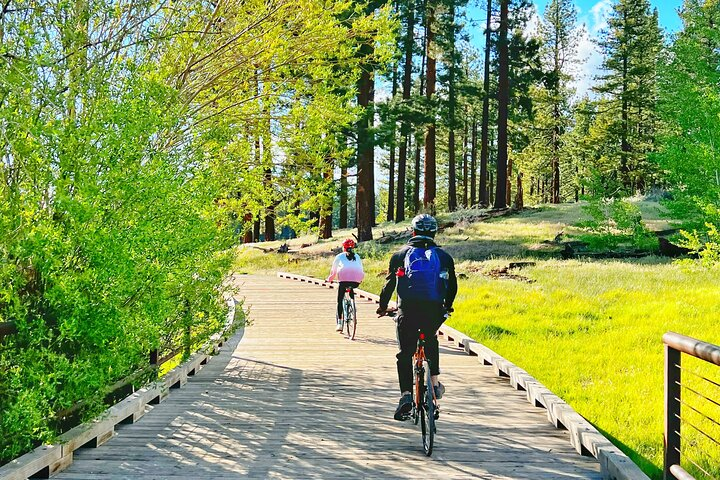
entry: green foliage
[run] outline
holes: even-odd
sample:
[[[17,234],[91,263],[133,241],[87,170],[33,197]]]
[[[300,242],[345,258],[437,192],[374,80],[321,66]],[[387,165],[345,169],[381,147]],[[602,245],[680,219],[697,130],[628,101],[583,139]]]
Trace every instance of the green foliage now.
[[[674,215],[687,220],[687,246],[699,252],[705,262],[716,263],[715,227],[719,224],[718,211],[720,204],[720,154],[717,135],[720,130],[720,93],[717,87],[720,82],[720,72],[717,67],[720,62],[720,33],[717,28],[720,18],[720,4],[716,1],[700,2],[689,0],[684,5],[681,14],[685,27],[676,37],[666,61],[660,70],[661,92],[659,107],[664,126],[660,139],[660,149],[653,158],[665,172],[666,180],[672,188],[672,198],[668,203],[668,207]]]
[[[81,403],[85,419],[100,410],[109,386],[147,365],[150,350],[167,351],[179,345],[194,348],[225,327],[229,288],[227,278],[237,237],[254,218],[284,210],[290,218],[301,219],[303,203],[319,207],[332,193],[328,159],[344,163],[349,155],[341,131],[356,120],[352,89],[360,70],[355,54],[358,39],[377,44],[373,60],[383,65],[391,55],[394,20],[385,6],[364,15],[364,2],[292,0],[278,2],[255,0],[215,4],[183,0],[170,4],[158,0],[76,2],[19,0],[0,14],[0,321],[16,323],[19,332],[0,343],[0,464],[56,436],[57,413]],[[350,22],[338,20],[349,11]]]
[[[584,212],[590,216],[590,220],[582,222],[579,225],[591,231],[591,235],[580,235],[581,239],[589,244],[591,248],[595,250],[610,249],[627,244],[639,250],[658,250],[657,238],[646,226],[643,222],[640,210],[637,206],[625,200],[613,199],[595,199],[582,207]]]
[[[701,229],[683,230],[680,231],[681,238],[680,245],[689,249],[700,258],[702,264],[707,267],[717,266],[720,262],[720,211],[716,206],[708,205],[703,211],[703,217],[705,221]],[[684,260],[681,262],[689,265],[693,264],[692,260]]]
[[[602,75],[597,79],[601,81],[594,89],[604,97],[606,115],[604,140],[606,161],[611,162],[623,189],[623,195],[631,195],[656,182],[657,172],[648,157],[655,149],[658,88],[657,81],[657,69],[663,46],[662,34],[659,27],[657,10],[652,10],[648,0],[618,0],[614,5],[605,31],[599,44],[604,54]]]

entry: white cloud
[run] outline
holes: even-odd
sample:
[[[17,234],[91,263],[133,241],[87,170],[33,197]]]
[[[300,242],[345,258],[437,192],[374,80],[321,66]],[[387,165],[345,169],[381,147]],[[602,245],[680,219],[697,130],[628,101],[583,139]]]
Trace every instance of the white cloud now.
[[[601,0],[591,8],[590,13],[592,17],[591,33],[595,34],[599,33],[603,29],[607,27],[607,20],[611,13],[613,8],[611,0]]]
[[[591,87],[595,84],[594,78],[600,73],[603,57],[596,43],[602,32],[607,26],[608,19],[612,12],[612,0],[601,0],[590,9],[587,15],[580,16],[579,21],[582,25],[577,47],[577,61],[578,67],[574,73],[576,78],[573,86],[576,90],[576,97],[580,98],[586,94],[592,95]]]
[[[531,12],[529,19],[524,28],[523,34],[527,38],[534,37],[538,34],[538,29],[543,20],[542,19],[539,14],[536,5],[532,4],[530,8]]]

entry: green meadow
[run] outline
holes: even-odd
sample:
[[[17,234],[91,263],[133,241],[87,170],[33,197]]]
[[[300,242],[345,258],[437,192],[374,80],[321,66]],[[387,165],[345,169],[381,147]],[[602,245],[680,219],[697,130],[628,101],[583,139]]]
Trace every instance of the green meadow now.
[[[562,260],[550,241],[560,233],[569,238],[584,233],[577,225],[583,218],[583,210],[575,204],[543,208],[508,217],[472,223],[468,212],[460,212],[440,219],[456,223],[438,236],[438,242],[455,256],[459,278],[459,292],[450,324],[526,370],[571,405],[632,458],[652,478],[661,478],[663,439],[663,334],[670,330],[719,345],[720,270],[653,256],[636,259],[588,260]],[[322,278],[328,274],[333,249],[349,232],[336,232],[334,240],[322,242],[307,237],[290,241],[291,249],[313,243],[293,254],[264,253],[252,247],[239,250],[236,270],[271,273],[281,269]],[[367,273],[362,288],[378,293],[383,283],[390,254],[403,242],[384,244],[369,242],[359,247]],[[686,428],[686,452],[692,459],[715,475],[720,474],[718,446],[700,434]],[[716,400],[720,397],[720,387],[695,376],[692,372],[718,381],[718,372],[699,362],[685,362],[691,373],[685,375],[693,388]],[[653,202],[639,202],[646,224],[656,231],[673,225],[662,217],[662,208]],[[490,275],[490,271],[517,261],[535,262],[534,266],[511,270],[518,277],[509,279]],[[720,407],[688,395],[689,401],[714,419],[720,418]],[[720,427],[698,417],[689,419],[720,439]],[[408,225],[383,224],[376,229],[375,237],[404,230]]]

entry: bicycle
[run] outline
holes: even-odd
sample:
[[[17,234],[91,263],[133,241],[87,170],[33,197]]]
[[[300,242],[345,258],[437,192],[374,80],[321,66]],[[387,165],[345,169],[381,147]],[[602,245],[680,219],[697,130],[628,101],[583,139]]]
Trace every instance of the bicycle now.
[[[412,419],[416,426],[420,422],[424,454],[431,457],[434,443],[434,437],[437,430],[435,422],[439,417],[439,409],[431,376],[429,361],[425,354],[425,334],[419,328],[416,351],[413,355],[414,386],[412,391],[413,397],[412,411],[403,420]],[[397,308],[386,311],[387,316],[394,317],[397,313]]]
[[[342,304],[343,317],[340,320],[342,328],[346,331],[348,339],[354,340],[356,332],[357,322],[357,313],[354,298],[354,290],[351,286],[346,289]]]

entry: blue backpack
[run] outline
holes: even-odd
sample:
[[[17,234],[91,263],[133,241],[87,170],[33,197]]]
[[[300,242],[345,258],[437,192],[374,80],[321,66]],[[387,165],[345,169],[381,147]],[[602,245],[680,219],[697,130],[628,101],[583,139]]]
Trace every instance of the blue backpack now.
[[[441,303],[445,300],[446,288],[445,282],[441,276],[441,264],[439,256],[434,247],[426,249],[414,247],[410,247],[404,258],[404,275],[398,277],[398,295],[402,300],[421,301],[429,301]]]

